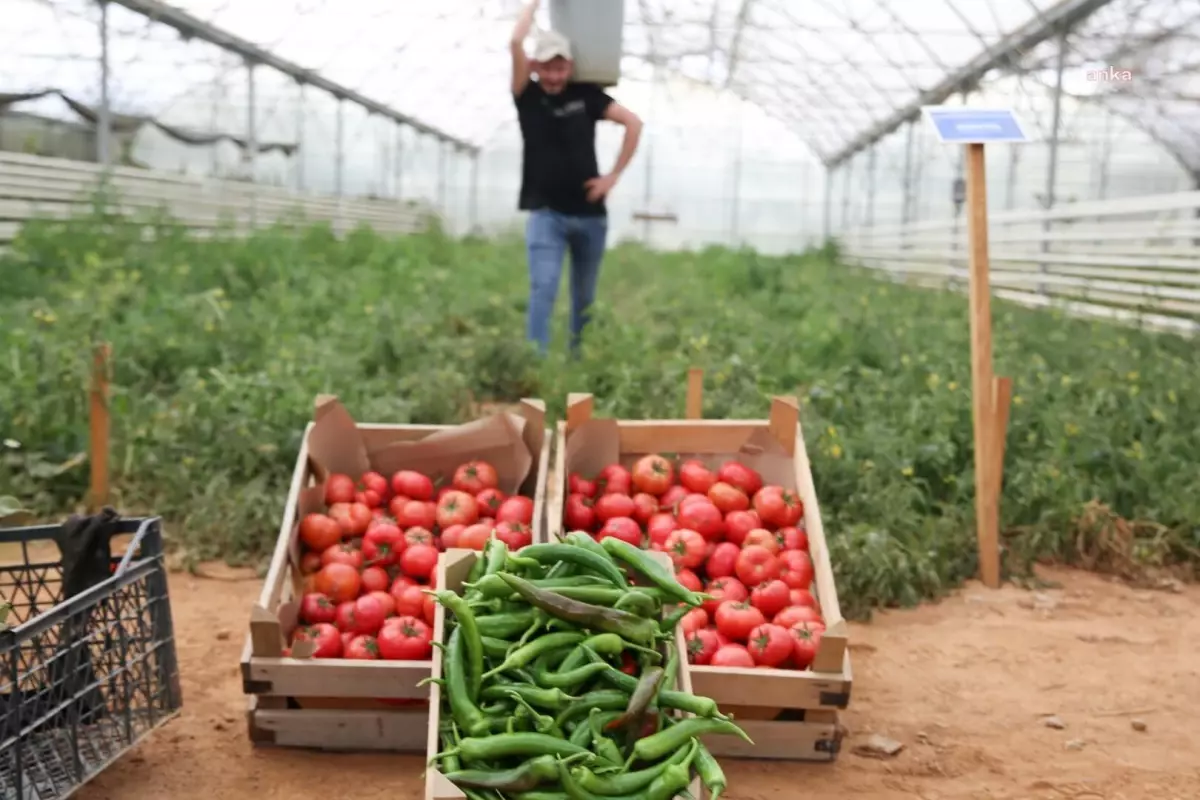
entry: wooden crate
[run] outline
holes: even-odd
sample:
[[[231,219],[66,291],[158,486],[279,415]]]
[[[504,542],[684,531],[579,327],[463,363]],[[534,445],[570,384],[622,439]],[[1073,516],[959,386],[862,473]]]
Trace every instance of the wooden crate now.
[[[445,777],[435,765],[436,756],[441,750],[439,733],[440,723],[441,689],[435,679],[430,688],[430,717],[427,734],[427,769],[425,775],[425,800],[466,800],[465,794]],[[479,555],[475,550],[452,549],[446,551],[439,560],[437,585],[460,593],[462,585],[466,580]],[[434,640],[441,643],[445,641],[445,609],[439,604],[435,612]],[[686,659],[681,659],[678,689],[691,694],[692,690],[686,668]],[[700,798],[703,787],[697,777],[688,788],[692,798]],[[439,681],[442,676],[442,659],[435,658],[433,664],[433,677]],[[685,648],[682,631],[676,630],[676,647]]]
[[[275,549],[258,603],[251,611],[250,629],[241,660],[244,692],[248,695],[247,715],[250,739],[256,743],[340,750],[424,751],[430,687],[416,685],[431,674],[432,661],[358,661],[283,657],[283,649],[296,626],[303,583],[297,566],[298,522],[309,505],[320,502],[322,471],[310,456],[310,435],[316,423],[309,423],[298,456]],[[534,499],[534,538],[543,535],[545,482],[552,438],[545,426],[544,402],[527,398],[515,410],[525,421],[523,439],[535,461],[520,492]],[[417,441],[453,426],[356,423],[369,453],[394,443]]]
[[[725,668],[688,665],[690,683],[697,694],[710,697],[736,717],[755,743],[753,747],[731,737],[715,737],[707,743],[716,755],[773,759],[829,761],[836,757],[841,739],[837,711],[848,706],[852,682],[847,625],[841,614],[831,563],[795,397],[774,397],[768,420],[705,420],[700,417],[702,373],[693,369],[688,382],[687,420],[593,420],[593,397],[589,394],[573,394],[568,397],[566,419],[557,425],[555,463],[547,490],[547,537],[561,536],[567,477],[574,471],[594,472],[607,460],[585,452],[594,444],[619,453],[615,460],[628,466],[642,455],[657,453],[699,458],[711,466],[736,455],[761,455],[764,444],[791,458],[796,491],[805,505],[804,517],[815,574],[813,592],[821,605],[827,628],[810,671]],[[585,441],[572,441],[576,433]]]

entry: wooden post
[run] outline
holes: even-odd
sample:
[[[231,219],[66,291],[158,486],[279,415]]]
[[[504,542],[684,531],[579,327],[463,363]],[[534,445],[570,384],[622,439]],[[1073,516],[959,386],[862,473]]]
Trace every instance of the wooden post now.
[[[111,344],[101,343],[94,348],[93,357],[90,396],[90,486],[88,498],[88,507],[94,513],[107,503],[109,492],[109,452],[110,420],[109,397]]]
[[[690,420],[702,419],[703,382],[704,370],[699,368],[691,368],[688,373],[685,417]]]

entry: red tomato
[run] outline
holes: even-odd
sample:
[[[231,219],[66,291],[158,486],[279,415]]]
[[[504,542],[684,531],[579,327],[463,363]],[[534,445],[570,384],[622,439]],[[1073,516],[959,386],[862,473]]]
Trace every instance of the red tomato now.
[[[689,495],[689,491],[682,486],[677,485],[669,488],[659,499],[659,503],[660,509],[671,511],[673,513],[677,510],[677,506]]]
[[[304,553],[301,557],[300,564],[300,570],[302,575],[311,575],[321,568],[321,559],[320,552],[309,551]]]
[[[422,580],[429,580],[435,572],[438,559],[438,551],[433,545],[419,544],[408,547],[402,554],[399,563],[403,573],[415,579]]]
[[[820,622],[820,615],[811,606],[803,605],[790,605],[777,613],[772,620],[774,624],[791,629],[795,624],[806,622]]]
[[[674,482],[674,468],[670,461],[660,455],[652,454],[641,457],[634,465],[631,474],[631,479],[633,486],[638,492],[645,493],[658,497],[667,491]]]
[[[570,494],[567,499],[564,508],[564,522],[567,527],[574,530],[590,531],[594,529],[597,520],[593,505],[593,501],[581,494]]]
[[[506,495],[498,489],[494,488],[487,488],[479,492],[475,497],[481,513],[496,514],[506,498]]]
[[[379,504],[385,501],[390,497],[391,492],[388,479],[377,471],[370,471],[363,473],[358,484],[362,491],[372,493],[379,498]]]
[[[515,495],[505,499],[495,513],[496,522],[517,522],[531,527],[533,519],[534,504],[533,499],[519,495]]]
[[[753,658],[745,647],[735,643],[721,645],[711,659],[710,665],[716,667],[730,667],[753,668],[755,664]]]
[[[568,494],[579,494],[590,498],[595,496],[597,489],[595,482],[587,480],[577,473],[573,472],[568,475]]]
[[[761,611],[748,603],[742,602],[724,601],[718,606],[714,619],[717,629],[732,640],[744,642],[752,630],[760,625],[765,624],[765,618]]]
[[[683,616],[680,622],[680,627],[686,635],[707,627],[709,623],[708,615],[703,608],[698,607],[690,610]]]
[[[792,657],[794,666],[798,669],[806,669],[811,666],[819,648],[824,628],[815,626],[810,623],[801,623],[794,624],[790,631],[792,639]]]
[[[402,496],[416,500],[424,501],[431,500],[434,495],[434,484],[430,478],[418,472],[411,470],[400,470],[392,475],[390,482],[393,493],[398,496]]]
[[[376,592],[386,592],[391,582],[388,575],[387,571],[380,566],[369,566],[362,571],[361,578],[361,590],[364,594],[368,594]]]
[[[352,502],[334,504],[329,509],[329,514],[340,526],[345,537],[362,536],[373,518],[369,508],[361,503]]]
[[[383,605],[385,612],[385,617],[391,618],[395,613],[396,601],[388,591],[384,590],[382,591],[371,591],[367,596],[376,598]]]
[[[344,657],[351,660],[377,660],[379,657],[379,651],[377,641],[373,636],[367,635],[358,635],[353,638],[346,647]]]
[[[632,518],[636,510],[636,505],[632,497],[624,494],[606,493],[595,501],[593,508],[597,520],[603,523],[613,518],[620,517]]]
[[[798,589],[792,588],[790,591],[790,600],[789,605],[794,606],[808,606],[814,608],[819,608],[817,601],[808,589]]]
[[[617,463],[603,468],[597,476],[596,483],[598,491],[602,494],[614,493],[627,495],[631,493],[632,487],[632,476],[629,470]]]
[[[434,545],[434,536],[432,532],[423,527],[412,527],[404,532],[403,536],[404,546],[401,550],[401,554],[407,548],[418,544],[430,545]]]
[[[628,517],[615,517],[606,521],[595,537],[598,542],[606,538],[616,538],[641,548],[643,539],[641,529],[636,521]]]
[[[340,604],[337,609],[337,625],[344,631],[369,634],[374,634],[379,629],[387,615],[387,607],[377,598],[369,595],[365,595],[353,601]]]
[[[422,607],[422,619],[431,627],[435,624],[435,620],[437,605],[433,597],[425,594]]]
[[[723,516],[717,507],[705,498],[701,501],[681,503],[676,515],[679,525],[683,528],[694,530],[705,539],[714,541],[720,539],[725,532],[725,525]]]
[[[778,577],[780,568],[775,555],[766,548],[758,545],[747,545],[741,550],[735,568],[735,574],[742,583],[749,586],[756,586],[764,582]]]
[[[659,512],[659,507],[657,497],[647,493],[639,493],[633,496],[634,506],[634,510],[632,517],[641,525],[647,525],[652,517]]]
[[[766,618],[770,619],[787,607],[790,601],[789,586],[780,579],[773,579],[756,586],[751,592],[750,602],[762,612]]]
[[[465,528],[461,533],[458,538],[457,546],[461,548],[482,551],[490,538],[493,528],[485,524],[473,524]]]
[[[748,590],[740,581],[733,577],[711,580],[704,592],[712,596],[712,600],[706,600],[702,606],[710,616],[715,619],[715,614],[721,603],[726,601],[741,602],[746,601],[749,596]]]
[[[451,490],[446,493],[436,502],[435,521],[437,526],[442,529],[458,524],[471,525],[477,522],[480,517],[478,504],[473,495],[459,490]]]
[[[651,543],[663,546],[670,534],[679,527],[674,515],[666,512],[660,512],[655,514],[647,521],[646,530]]]
[[[676,578],[678,582],[686,588],[694,592],[700,592],[703,587],[702,583],[698,576],[689,569],[684,568],[676,570]]]
[[[764,528],[756,528],[748,533],[743,543],[743,547],[752,546],[759,546],[764,548],[776,556],[779,552],[780,546],[778,541],[774,534]]]
[[[299,527],[299,535],[302,542],[310,549],[316,551],[323,551],[341,541],[343,535],[341,525],[334,519],[324,514],[316,513],[310,513],[303,518]]]
[[[367,528],[367,532],[380,525],[391,525],[398,528],[395,518],[390,515],[390,511],[384,511],[380,509],[372,509],[373,517]]]
[[[396,579],[389,592],[395,600],[395,612],[397,616],[421,616],[425,597],[423,588],[404,576],[403,576]]]
[[[720,481],[712,485],[707,494],[708,499],[725,515],[735,511],[744,511],[750,508],[750,499],[744,492],[728,483]]]
[[[481,460],[471,460],[459,466],[453,475],[452,486],[456,489],[473,495],[477,495],[486,489],[498,487],[498,478],[495,468],[490,464]]]
[[[510,552],[514,552],[524,547],[531,545],[533,541],[532,531],[528,525],[520,522],[510,522],[506,521],[497,523],[494,529],[495,536],[506,544]]]
[[[335,626],[329,623],[322,622],[305,627],[298,628],[293,636],[292,643],[293,648],[297,642],[310,641],[314,643],[313,658],[339,658],[342,654],[342,641],[341,634]]]
[[[379,519],[383,517],[388,517],[389,520],[394,522],[394,519],[390,519],[390,511],[383,507],[378,507],[370,509],[374,519]]]
[[[701,461],[694,459],[688,459],[681,464],[679,470],[679,483],[689,492],[701,494],[707,494],[709,490],[717,481],[716,475]]]
[[[374,513],[375,509],[381,507],[383,501],[382,497],[375,492],[368,490],[360,490],[355,493],[354,502],[367,506]]]
[[[756,666],[777,667],[785,662],[793,653],[793,640],[788,629],[770,623],[766,623],[755,628],[748,637],[748,650],[754,661]]]
[[[681,528],[671,533],[663,546],[677,568],[695,569],[703,564],[706,551],[706,543],[704,539],[697,531]]]
[[[431,644],[432,632],[423,620],[409,616],[394,618],[385,623],[378,635],[378,644],[380,656],[386,660],[399,660],[418,661],[430,659],[432,650]]]
[[[767,527],[775,528],[795,526],[803,514],[803,504],[795,493],[785,490],[781,487],[773,485],[764,487],[755,494],[753,500],[754,508]]]
[[[744,544],[746,537],[751,530],[761,527],[761,521],[756,513],[752,511],[733,511],[726,516],[726,539],[740,547]]]
[[[335,473],[330,475],[325,483],[324,497],[326,506],[332,506],[336,504],[349,504],[355,501],[356,488],[353,479],[348,475]]]
[[[763,479],[758,472],[737,461],[728,461],[720,467],[717,473],[718,480],[731,484],[741,490],[748,496],[753,496],[763,485]]]
[[[361,570],[364,564],[363,552],[349,543],[342,543],[329,548],[321,553],[321,563],[323,567],[332,564],[346,564],[357,571]]]
[[[798,550],[787,550],[780,554],[779,559],[780,568],[779,570],[780,576],[791,589],[807,589],[811,586],[814,576],[814,568],[808,553]]]
[[[321,623],[331,623],[335,620],[336,607],[325,594],[311,592],[303,596],[300,607],[300,619],[310,625]]]
[[[364,534],[362,553],[366,563],[386,567],[395,563],[399,555],[406,546],[405,537],[397,526],[389,524],[376,524]]]
[[[697,665],[708,665],[720,646],[716,632],[710,628],[706,628],[689,633],[686,638],[687,650],[687,656],[690,663]]]
[[[458,543],[461,535],[467,527],[463,525],[452,525],[442,530],[439,542],[442,548],[448,549],[460,547]]]
[[[716,545],[708,556],[705,566],[705,570],[710,579],[728,577],[735,574],[736,563],[740,552],[738,545],[728,542],[721,542]]]
[[[806,532],[794,526],[786,526],[779,529],[774,533],[783,551],[792,550],[809,551],[808,537]]]
[[[397,526],[403,530],[414,527],[419,527],[429,529],[435,525],[435,515],[427,501],[408,500],[400,503],[393,502],[391,510],[396,520]]]

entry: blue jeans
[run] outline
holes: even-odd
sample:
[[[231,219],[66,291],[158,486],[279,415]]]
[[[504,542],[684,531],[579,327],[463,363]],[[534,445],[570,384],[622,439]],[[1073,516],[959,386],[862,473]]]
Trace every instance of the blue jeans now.
[[[559,287],[564,258],[569,248],[571,259],[570,284],[571,306],[570,310],[571,350],[576,350],[588,318],[588,311],[594,300],[601,262],[605,251],[608,225],[606,216],[573,216],[543,209],[530,212],[526,234],[530,281],[530,295],[528,308],[527,339],[536,343],[540,352],[545,354],[549,349],[550,325]]]

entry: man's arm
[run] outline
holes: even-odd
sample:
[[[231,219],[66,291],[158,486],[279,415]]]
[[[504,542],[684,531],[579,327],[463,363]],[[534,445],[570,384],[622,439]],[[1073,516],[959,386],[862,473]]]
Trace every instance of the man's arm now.
[[[601,118],[622,125],[625,129],[624,138],[615,164],[609,173],[585,182],[588,202],[597,203],[605,198],[615,186],[618,180],[633,159],[639,144],[643,123],[639,117],[627,108],[613,101],[608,101]]]
[[[513,31],[510,43],[510,48],[512,60],[512,91],[515,96],[520,96],[524,91],[530,79],[531,70],[528,58],[525,51],[525,41],[532,29],[535,15],[539,5],[540,0],[528,0],[521,12]]]

